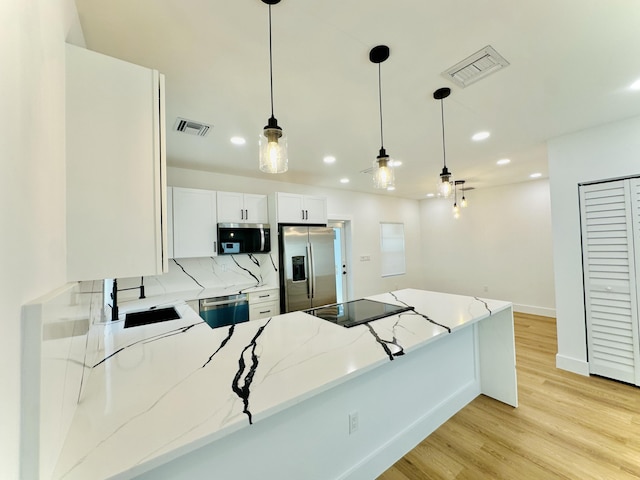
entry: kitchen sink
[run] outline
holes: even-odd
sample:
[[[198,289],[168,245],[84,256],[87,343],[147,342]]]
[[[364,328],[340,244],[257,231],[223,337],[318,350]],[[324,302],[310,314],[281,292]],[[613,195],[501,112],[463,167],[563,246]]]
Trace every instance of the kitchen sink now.
[[[126,314],[125,319],[124,328],[139,326],[177,319],[181,318],[173,306],[159,309],[154,308],[144,311],[128,313]]]

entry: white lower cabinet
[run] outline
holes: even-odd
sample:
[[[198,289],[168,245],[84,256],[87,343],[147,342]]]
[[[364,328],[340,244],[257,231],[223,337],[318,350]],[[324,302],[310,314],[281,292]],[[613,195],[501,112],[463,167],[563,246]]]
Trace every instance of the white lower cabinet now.
[[[197,299],[193,300],[188,300],[184,302],[193,310],[198,314],[199,314],[199,300]]]
[[[279,315],[280,311],[279,300],[279,289],[274,289],[272,290],[267,290],[256,292],[251,292],[248,294],[249,302],[249,320],[257,320],[262,318],[266,318]]]

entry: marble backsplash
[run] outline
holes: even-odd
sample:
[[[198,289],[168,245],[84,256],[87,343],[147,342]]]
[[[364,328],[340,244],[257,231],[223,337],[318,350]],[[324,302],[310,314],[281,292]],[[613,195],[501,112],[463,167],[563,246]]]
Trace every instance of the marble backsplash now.
[[[219,290],[222,294],[236,292],[252,287],[261,286],[269,286],[277,288],[279,284],[277,258],[274,254],[238,254],[212,257],[169,259],[169,272],[162,275],[144,276],[145,293],[147,297],[175,292],[202,290]],[[135,300],[139,297],[141,277],[118,278],[119,301]]]

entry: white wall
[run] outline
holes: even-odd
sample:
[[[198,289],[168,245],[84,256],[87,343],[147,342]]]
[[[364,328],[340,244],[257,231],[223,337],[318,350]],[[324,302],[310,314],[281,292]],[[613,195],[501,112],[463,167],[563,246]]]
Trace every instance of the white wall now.
[[[554,250],[558,344],[557,367],[588,375],[583,288],[579,209],[578,183],[640,174],[640,116],[630,119],[601,126],[551,140],[548,144]]]
[[[257,179],[170,167],[168,171],[168,185],[181,187],[202,188],[214,190],[267,194],[279,191],[293,193],[328,196],[329,219],[346,219],[352,222],[352,252],[353,264],[350,272],[353,286],[351,297],[356,298],[408,287],[419,288],[422,283],[420,239],[420,221],[418,201],[395,198],[384,195],[358,193],[282,182],[269,179]],[[405,232],[405,244],[407,271],[406,275],[382,278],[380,260],[380,222],[404,222]],[[358,259],[363,255],[370,256],[372,261],[362,262]]]
[[[0,303],[2,307],[0,363],[0,479],[18,479],[20,396],[20,327],[21,305],[66,283],[65,259],[64,80],[64,48],[65,38],[73,25],[74,34],[78,33],[77,14],[73,0],[1,0],[0,5],[0,63],[2,70],[0,77],[0,132],[0,156],[3,172],[0,176],[0,223],[2,227],[0,238],[0,264],[2,268],[0,288]]]
[[[425,199],[420,202],[421,214],[423,268],[425,281],[425,289],[513,301],[515,310],[540,315],[555,316],[555,304],[553,280],[552,243],[549,190],[549,183],[546,179],[523,183],[467,192],[469,207],[462,209],[460,219],[454,219],[452,213],[452,201],[440,199]]]

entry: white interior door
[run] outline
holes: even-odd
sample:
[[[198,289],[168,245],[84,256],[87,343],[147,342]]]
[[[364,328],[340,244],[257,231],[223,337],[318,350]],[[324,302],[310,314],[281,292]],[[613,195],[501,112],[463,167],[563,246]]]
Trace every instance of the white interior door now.
[[[637,290],[633,238],[630,187],[629,179],[580,187],[580,192],[585,304],[586,309],[590,373],[601,375],[630,383],[639,384],[640,356],[638,349],[638,320]]]
[[[335,259],[336,291],[337,303],[342,303],[349,300],[348,288],[349,284],[349,268],[347,252],[347,233],[349,222],[341,221],[330,221],[327,225],[334,229],[335,235],[334,245]]]

